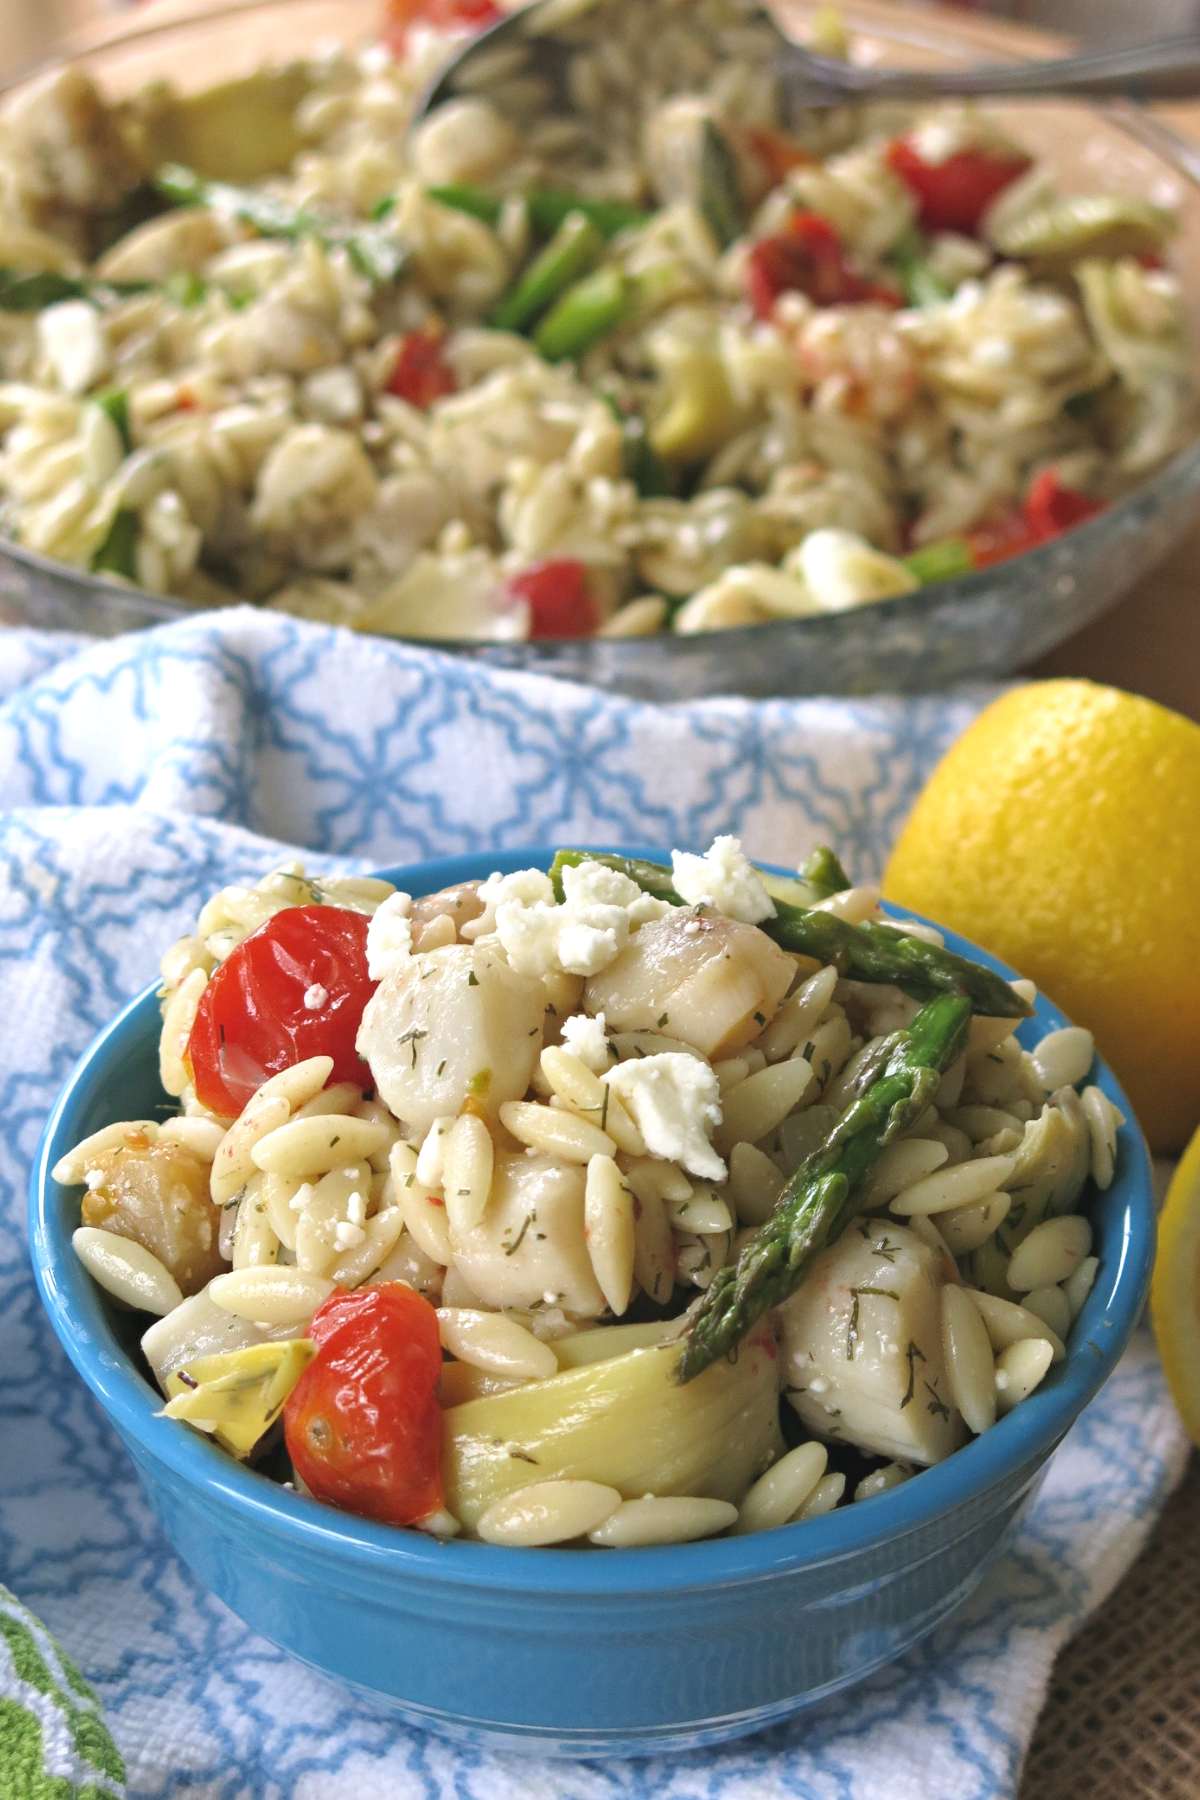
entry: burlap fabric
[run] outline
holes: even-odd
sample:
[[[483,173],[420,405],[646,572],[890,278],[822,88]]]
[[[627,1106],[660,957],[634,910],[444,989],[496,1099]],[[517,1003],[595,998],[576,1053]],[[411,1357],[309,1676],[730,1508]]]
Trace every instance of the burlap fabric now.
[[[1094,1620],[1079,1633],[1060,1658],[1026,1764],[1019,1800],[1190,1800],[1200,1800],[1200,1456],[1194,1456],[1184,1480],[1165,1509],[1145,1551]]]

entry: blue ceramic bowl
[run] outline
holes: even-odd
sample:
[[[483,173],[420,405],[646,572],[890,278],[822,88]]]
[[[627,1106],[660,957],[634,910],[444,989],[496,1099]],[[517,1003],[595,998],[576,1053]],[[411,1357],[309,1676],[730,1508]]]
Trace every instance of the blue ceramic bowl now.
[[[541,1752],[594,1756],[692,1748],[736,1737],[775,1722],[862,1678],[929,1632],[969,1594],[1008,1540],[1056,1445],[1114,1367],[1142,1310],[1153,1260],[1155,1219],[1146,1149],[1134,1126],[1121,1130],[1116,1181],[1092,1208],[1101,1268],[1062,1362],[1027,1402],[949,1460],[890,1492],[803,1524],[730,1540],[623,1551],[523,1550],[432,1540],[330,1511],[233,1462],[201,1436],[155,1416],[162,1400],[135,1363],[132,1318],[113,1309],[73,1256],[69,1239],[79,1217],[79,1191],[60,1188],[48,1172],[62,1153],[102,1123],[149,1114],[162,1097],[157,1078],[158,1004],[151,985],[98,1037],[74,1071],[47,1124],[30,1182],[31,1251],[43,1301],[66,1352],[121,1434],[169,1539],[200,1580],[261,1634],[426,1729],[510,1749],[534,1740]],[[464,856],[385,873],[416,895],[500,868],[549,864],[548,849]],[[1042,999],[1019,1035],[1028,1045],[1066,1021]],[[1132,1109],[1105,1066],[1094,1078],[1129,1117]],[[998,962],[950,935],[948,943],[999,969]]]

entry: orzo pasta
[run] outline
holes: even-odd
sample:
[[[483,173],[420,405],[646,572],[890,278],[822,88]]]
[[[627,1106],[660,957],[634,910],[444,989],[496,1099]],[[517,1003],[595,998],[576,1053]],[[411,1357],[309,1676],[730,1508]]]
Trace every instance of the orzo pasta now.
[[[1054,1033],[1041,1056],[1012,1035],[1030,1005],[1013,985],[871,910],[823,904],[849,886],[831,852],[819,852],[794,879],[757,870],[729,837],[673,866],[561,850],[551,871],[527,870],[416,900],[375,884],[312,884],[297,867],[209,901],[195,931],[163,956],[162,1022],[180,1115],[107,1125],[60,1160],[55,1179],[84,1187],[76,1251],[97,1282],[123,1305],[155,1316],[141,1342],[169,1415],[328,1503],[393,1523],[520,1546],[587,1541],[602,1550],[777,1528],[886,1491],[993,1426],[1051,1374],[1099,1268],[1085,1211],[1088,1185],[1112,1181],[1123,1120],[1099,1088],[1056,1085],[1064,1052],[1081,1082],[1091,1063],[1086,1033]],[[431,949],[386,920],[445,920]],[[178,996],[187,987],[193,1023],[181,1041]]]

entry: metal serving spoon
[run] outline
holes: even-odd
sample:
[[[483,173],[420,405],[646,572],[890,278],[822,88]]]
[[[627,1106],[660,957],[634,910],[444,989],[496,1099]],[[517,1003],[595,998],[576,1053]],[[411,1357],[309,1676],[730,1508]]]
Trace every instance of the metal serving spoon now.
[[[863,66],[816,54],[787,39],[767,12],[747,11],[757,26],[770,23],[778,44],[773,52],[780,82],[783,114],[789,117],[805,109],[861,101],[990,96],[1117,96],[1141,99],[1182,98],[1200,96],[1200,34],[1179,35],[1151,42],[1020,64],[986,64],[934,70],[914,70]],[[499,52],[526,50],[527,64],[559,99],[565,99],[567,62],[580,49],[579,20],[592,10],[602,16],[606,9],[590,0],[532,0],[468,42],[428,89],[414,115],[413,124],[455,94],[484,87],[486,64]],[[560,24],[572,27],[570,40],[555,36]]]

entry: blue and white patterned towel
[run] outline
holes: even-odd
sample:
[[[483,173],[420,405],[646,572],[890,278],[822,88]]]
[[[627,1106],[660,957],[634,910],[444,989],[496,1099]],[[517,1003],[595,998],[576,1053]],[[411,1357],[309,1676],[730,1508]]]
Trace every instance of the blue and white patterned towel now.
[[[49,1103],[85,1043],[156,969],[157,956],[219,883],[255,878],[284,851],[369,866],[435,854],[558,838],[703,844],[716,832],[739,830],[751,851],[784,862],[828,838],[861,876],[871,875],[931,764],[987,696],[981,690],[947,699],[697,704],[661,710],[242,610],[104,645],[11,631],[0,643],[0,1019],[0,1549],[0,1577],[55,1632],[93,1683],[127,1764],[131,1796],[212,1800],[722,1800],[971,1800],[1011,1795],[1055,1651],[1129,1566],[1183,1464],[1184,1442],[1148,1341],[1141,1340],[1063,1448],[1011,1551],[968,1609],[896,1665],[794,1724],[724,1749],[637,1765],[534,1763],[463,1751],[402,1728],[279,1653],[202,1592],[165,1545],[120,1447],[44,1325],[27,1266],[22,1204],[26,1170]]]

